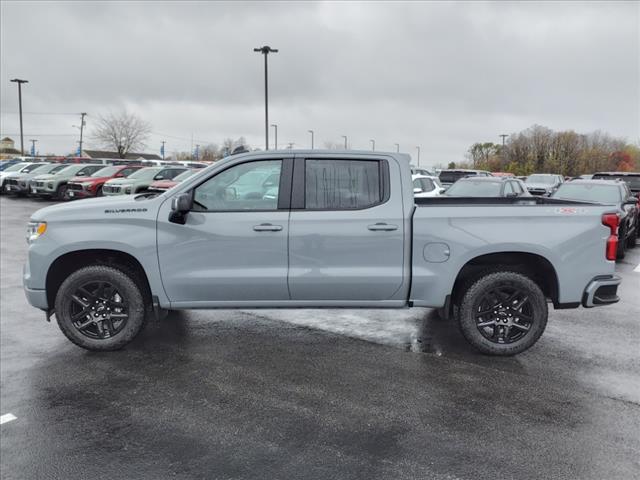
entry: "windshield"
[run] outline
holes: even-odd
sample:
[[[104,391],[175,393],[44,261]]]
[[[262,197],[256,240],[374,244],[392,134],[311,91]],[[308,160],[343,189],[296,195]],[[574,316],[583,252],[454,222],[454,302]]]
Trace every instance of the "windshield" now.
[[[37,163],[32,163],[34,164],[27,165],[22,171],[22,173],[27,173],[32,172],[36,170],[41,167],[46,166],[45,164]]]
[[[551,196],[555,198],[595,202],[600,203],[617,203],[621,201],[620,194],[620,187],[613,185],[581,184],[568,183],[563,185]]]
[[[133,173],[126,178],[131,179],[149,180],[151,179],[164,168],[160,167],[146,167],[148,168],[143,168]]]
[[[197,172],[189,170],[182,173],[175,177],[174,177],[173,181],[179,182],[184,180],[188,178],[196,173]]]
[[[640,173],[638,174],[621,175],[609,174],[597,174],[593,176],[593,179],[603,179],[610,180],[619,179],[625,182],[629,187],[631,189],[635,191],[640,190]]]
[[[454,183],[445,193],[446,196],[469,197],[500,197],[502,182],[481,181],[465,180]]]
[[[5,172],[19,171],[27,165],[29,164],[25,163],[17,163],[6,168],[4,171]]]
[[[470,176],[476,175],[475,172],[453,171],[442,171],[439,176],[439,180],[444,183],[454,183],[458,180],[465,177]]]
[[[530,184],[547,184],[551,185],[557,183],[557,177],[550,175],[537,175],[535,174],[528,177],[525,181],[525,183]]]
[[[105,167],[98,170],[91,175],[93,177],[109,177],[115,175],[120,169],[119,167],[109,166],[110,167]]]

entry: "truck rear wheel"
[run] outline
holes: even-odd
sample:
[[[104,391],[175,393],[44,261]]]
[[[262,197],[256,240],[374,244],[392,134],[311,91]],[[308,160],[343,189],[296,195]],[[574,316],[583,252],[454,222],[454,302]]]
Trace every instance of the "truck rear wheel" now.
[[[110,351],[120,349],[134,339],[144,326],[145,320],[145,306],[142,293],[132,278],[124,272],[112,267],[95,265],[82,268],[71,274],[61,285],[56,295],[55,310],[58,325],[67,338],[80,347],[94,351]]]
[[[468,341],[481,352],[489,355],[509,356],[523,352],[535,344],[544,331],[547,323],[548,313],[546,298],[538,285],[525,275],[511,271],[499,271],[486,274],[473,282],[463,294],[458,319],[461,332]]]

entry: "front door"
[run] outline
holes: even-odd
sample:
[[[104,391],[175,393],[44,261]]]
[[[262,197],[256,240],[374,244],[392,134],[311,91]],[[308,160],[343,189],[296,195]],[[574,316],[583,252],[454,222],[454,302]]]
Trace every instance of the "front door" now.
[[[158,216],[158,253],[163,285],[172,305],[178,307],[216,306],[225,302],[233,303],[288,300],[287,273],[288,200],[291,176],[285,172],[290,171],[290,158],[240,162],[210,177],[195,187],[193,191],[194,207],[188,214],[184,225],[169,222],[170,201],[165,202]]]
[[[399,165],[384,158],[328,157],[295,158],[294,175],[289,233],[289,287],[292,300],[322,303],[327,302],[347,305],[351,302],[364,302],[394,300],[403,285],[404,241],[404,229],[402,191],[390,191],[390,184],[401,186]]]

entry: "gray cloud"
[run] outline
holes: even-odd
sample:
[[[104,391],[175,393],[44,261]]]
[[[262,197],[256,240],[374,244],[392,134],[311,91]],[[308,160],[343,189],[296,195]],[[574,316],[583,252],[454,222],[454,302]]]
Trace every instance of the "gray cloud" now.
[[[170,3],[164,2],[62,3],[2,2],[1,134],[18,132],[15,86],[7,81],[16,76],[29,79],[24,98],[26,112],[88,112],[92,116],[127,107],[151,121],[155,134],[149,148],[156,151],[164,133],[170,149],[189,149],[191,134],[198,141],[221,141],[224,137],[245,135],[252,144],[263,147],[263,108],[262,59],[251,48],[267,43],[281,50],[270,58],[271,119],[279,125],[279,143],[293,142],[301,148],[309,145],[308,129],[317,130],[316,145],[348,135],[353,148],[369,148],[369,138],[375,138],[379,149],[392,149],[396,141],[410,154],[420,144],[424,163],[433,164],[461,160],[470,142],[498,140],[497,134],[517,131],[537,122],[558,129],[571,128],[584,132],[599,129],[637,141],[640,136],[640,20],[638,3],[603,2],[477,3],[345,3]],[[40,150],[65,153],[73,148],[76,116],[25,115],[25,131],[38,137]],[[40,136],[59,133],[68,137]]]

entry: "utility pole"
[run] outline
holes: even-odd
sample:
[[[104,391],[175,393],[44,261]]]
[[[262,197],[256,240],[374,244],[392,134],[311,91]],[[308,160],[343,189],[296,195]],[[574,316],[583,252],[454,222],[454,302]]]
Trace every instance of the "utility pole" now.
[[[417,152],[417,162],[418,168],[420,165],[420,146],[416,146]]]
[[[199,149],[200,145],[198,144],[196,144],[195,153],[195,160],[198,161],[199,159]]]
[[[505,144],[505,141],[506,137],[510,136],[507,134],[501,134],[498,136],[502,137],[502,145],[504,148]]]
[[[166,141],[162,141],[161,144],[161,155],[163,161],[165,158],[165,145]]]
[[[275,133],[275,150],[279,149],[278,148],[278,136],[277,138],[278,132],[278,125],[276,124],[271,124],[271,127],[274,127]]]
[[[346,151],[348,149],[347,142],[347,137],[346,135],[342,135],[342,138],[344,138],[344,147]]]
[[[254,48],[254,52],[258,52],[264,54],[264,75],[265,97],[265,149],[269,151],[269,131],[268,108],[268,63],[267,59],[269,53],[276,53],[279,51],[277,49],[273,49],[269,46],[266,45],[262,47]]]
[[[83,144],[83,130],[85,125],[85,121],[84,119],[87,114],[87,113],[82,112],[81,115],[80,135],[79,148],[80,153],[79,156],[82,156]]]
[[[308,131],[311,135],[311,148],[313,151],[314,147],[314,131],[312,130],[308,130]]]
[[[399,147],[400,147],[399,143],[395,143],[394,145],[396,146],[396,150],[399,154]]]
[[[15,78],[9,81],[18,84],[19,109],[20,133],[21,155],[24,156],[23,130],[23,120],[22,107],[21,88],[22,84],[29,82],[27,80]]]
[[[372,145],[372,151],[375,151],[375,141],[376,140],[372,139],[370,141]]]
[[[39,140],[32,139],[30,140],[28,140],[32,143],[31,152],[31,156],[34,157],[35,157],[35,143]]]

